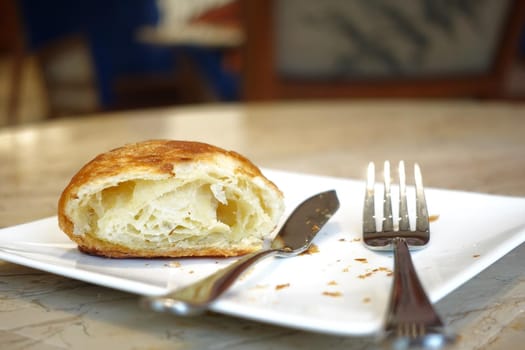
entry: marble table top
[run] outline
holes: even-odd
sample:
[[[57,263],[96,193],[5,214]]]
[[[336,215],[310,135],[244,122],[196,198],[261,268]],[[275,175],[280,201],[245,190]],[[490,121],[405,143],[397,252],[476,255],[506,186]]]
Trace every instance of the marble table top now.
[[[152,138],[199,140],[240,152],[262,167],[360,179],[368,161],[399,160],[418,161],[424,169],[426,186],[525,197],[525,104],[447,100],[425,101],[302,101],[283,103],[208,105],[100,114],[79,118],[58,119],[37,124],[0,129],[0,227],[7,227],[56,214],[58,196],[76,170],[99,153],[122,144]],[[94,285],[0,260],[0,344],[2,349],[79,349],[90,348],[135,349],[375,349],[373,337],[342,337],[312,333],[211,313],[195,318],[181,318],[142,310],[138,307],[136,295]],[[525,343],[525,245],[522,244],[494,264],[438,302],[436,306],[445,321],[460,337],[453,349],[518,349]]]

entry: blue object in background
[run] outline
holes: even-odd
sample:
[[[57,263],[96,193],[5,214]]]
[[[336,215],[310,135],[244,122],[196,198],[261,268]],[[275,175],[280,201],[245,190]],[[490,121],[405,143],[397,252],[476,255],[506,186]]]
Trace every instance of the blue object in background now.
[[[173,49],[140,43],[136,38],[137,30],[143,26],[157,24],[159,16],[155,0],[135,0],[131,1],[115,0],[80,0],[76,1],[64,0],[20,0],[19,5],[25,27],[28,48],[35,50],[56,39],[74,34],[82,34],[88,41],[92,54],[96,72],[100,98],[103,107],[109,108],[115,103],[114,82],[120,77],[138,74],[167,74],[176,71]],[[196,48],[181,47],[195,62],[220,99],[225,100],[234,100],[238,98],[238,77],[223,70],[221,65],[222,59],[220,52],[204,48]]]

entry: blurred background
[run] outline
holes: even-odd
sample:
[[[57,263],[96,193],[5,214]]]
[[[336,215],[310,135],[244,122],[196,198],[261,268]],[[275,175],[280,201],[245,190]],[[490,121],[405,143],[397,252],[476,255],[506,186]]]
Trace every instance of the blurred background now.
[[[385,0],[141,0],[0,0],[0,126],[35,122],[53,118],[80,116],[101,112],[206,103],[324,98],[459,98],[525,100],[525,0],[405,0],[396,2]]]

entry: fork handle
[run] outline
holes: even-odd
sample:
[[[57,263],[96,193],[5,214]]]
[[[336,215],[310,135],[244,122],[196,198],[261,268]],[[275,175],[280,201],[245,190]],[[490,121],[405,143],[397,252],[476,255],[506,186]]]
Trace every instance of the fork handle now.
[[[397,237],[392,240],[394,251],[394,264],[393,283],[389,308],[387,323],[395,323],[404,322],[410,320],[438,326],[443,325],[426,294],[417,275],[412,261],[411,256],[406,240],[401,237]]]
[[[394,349],[407,349],[414,346],[420,349],[439,349],[455,341],[455,336],[444,329],[442,321],[429,300],[421,284],[414,267],[406,240],[400,236],[391,240],[394,248],[394,277],[390,303],[386,320],[385,333],[382,340]]]
[[[213,302],[229,288],[245,270],[261,259],[275,254],[279,251],[275,249],[266,249],[249,254],[215,273],[190,285],[161,296],[151,296],[142,298],[141,302],[141,306],[157,311],[164,312],[170,312],[182,316],[189,316],[201,314],[208,308],[209,304]]]

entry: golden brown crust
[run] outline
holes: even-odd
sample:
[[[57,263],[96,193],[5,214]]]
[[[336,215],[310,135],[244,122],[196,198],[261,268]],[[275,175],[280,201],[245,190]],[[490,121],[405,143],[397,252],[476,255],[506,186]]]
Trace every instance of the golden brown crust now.
[[[254,177],[262,175],[258,167],[246,158],[239,154],[233,151],[229,151],[204,143],[188,141],[166,140],[151,140],[142,142],[130,144],[117,148],[101,154],[96,157],[80,169],[72,179],[63,192],[64,193],[72,192],[73,189],[98,178],[109,177],[128,171],[146,169],[150,173],[167,174],[171,174],[173,169],[174,164],[201,159],[205,160],[219,153],[232,157],[241,162],[243,171]]]
[[[193,256],[236,256],[250,252],[245,249],[239,249],[219,250],[215,249],[203,250],[196,250],[186,249],[174,251],[152,251],[134,250],[108,242],[103,242],[88,235],[80,235],[74,234],[74,225],[65,213],[65,208],[69,200],[77,197],[78,190],[85,184],[125,173],[137,173],[160,174],[173,176],[173,170],[175,165],[185,162],[202,160],[206,161],[220,154],[234,158],[240,163],[238,170],[252,177],[263,176],[259,168],[246,158],[235,152],[226,150],[204,143],[188,141],[164,140],[150,140],[142,142],[130,144],[109,151],[99,155],[82,167],[73,177],[62,193],[58,205],[58,217],[59,227],[74,241],[78,244],[80,250],[89,254],[100,255],[114,258],[137,257],[170,257]],[[280,192],[274,184],[268,181],[270,185]]]
[[[93,247],[78,245],[78,249],[82,252],[91,255],[101,256],[109,258],[119,259],[124,258],[134,258],[138,257],[143,258],[168,258],[191,257],[230,257],[243,255],[251,252],[254,250],[242,249],[230,249],[226,250],[213,248],[215,249],[200,250],[192,249],[179,249],[176,251],[158,252],[146,251],[130,250],[129,248],[121,249],[113,249],[105,247],[103,250]]]

